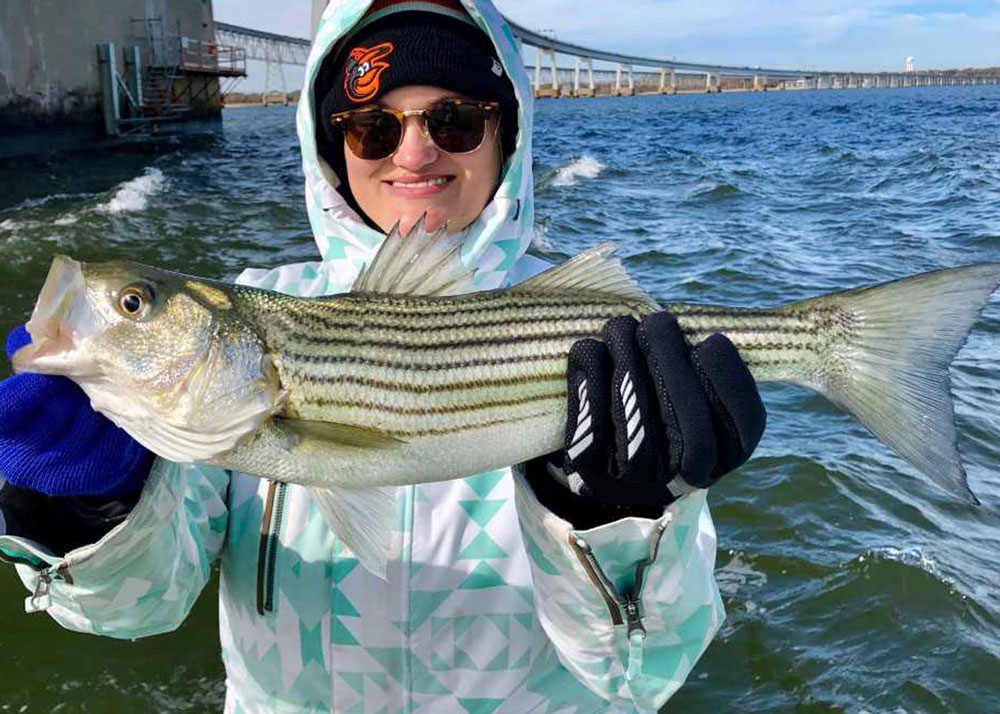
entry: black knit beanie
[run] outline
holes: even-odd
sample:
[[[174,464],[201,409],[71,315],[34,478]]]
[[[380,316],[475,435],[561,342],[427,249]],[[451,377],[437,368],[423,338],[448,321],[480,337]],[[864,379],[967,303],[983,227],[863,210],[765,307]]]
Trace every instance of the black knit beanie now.
[[[362,21],[332,49],[323,62],[313,86],[318,151],[336,173],[341,183],[340,192],[356,211],[360,213],[347,186],[342,133],[329,122],[331,115],[370,104],[394,88],[412,85],[431,85],[454,91],[477,100],[498,102],[501,107],[501,144],[505,159],[514,151],[517,133],[517,102],[513,87],[490,39],[471,19],[457,0],[376,0]]]

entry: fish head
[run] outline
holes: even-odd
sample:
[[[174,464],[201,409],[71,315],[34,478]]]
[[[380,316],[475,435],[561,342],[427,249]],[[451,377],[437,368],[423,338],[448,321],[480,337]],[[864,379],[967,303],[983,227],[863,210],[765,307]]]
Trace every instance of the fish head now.
[[[92,405],[157,455],[179,462],[207,460],[229,450],[255,431],[265,419],[280,410],[283,395],[271,358],[252,326],[240,317],[229,286],[129,262],[84,263],[56,255],[26,328],[33,340],[12,355],[14,371],[66,376],[77,382],[90,397]]]

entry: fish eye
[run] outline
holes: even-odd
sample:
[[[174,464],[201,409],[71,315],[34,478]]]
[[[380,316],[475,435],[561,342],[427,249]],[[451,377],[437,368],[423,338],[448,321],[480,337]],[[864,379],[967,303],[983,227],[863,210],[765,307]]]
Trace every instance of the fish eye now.
[[[125,317],[132,318],[139,318],[153,302],[152,289],[148,285],[142,284],[134,284],[126,287],[120,291],[118,298],[118,306],[119,310]]]

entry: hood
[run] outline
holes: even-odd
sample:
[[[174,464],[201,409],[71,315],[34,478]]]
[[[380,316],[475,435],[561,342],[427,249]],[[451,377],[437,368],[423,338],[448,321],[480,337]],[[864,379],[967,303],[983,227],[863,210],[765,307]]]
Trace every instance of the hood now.
[[[505,163],[500,184],[493,199],[466,231],[461,257],[467,267],[475,269],[474,285],[481,290],[499,287],[516,261],[526,250],[531,240],[534,217],[531,151],[533,95],[513,32],[489,0],[462,0],[463,5],[476,23],[492,40],[517,96],[519,132],[515,149]],[[324,58],[364,15],[372,0],[332,0],[323,14],[306,66],[305,81],[297,111],[297,128],[302,155],[308,216],[317,245],[324,262],[338,262],[333,272],[341,276],[355,275],[372,258],[386,236],[365,224],[336,189],[339,180],[317,151],[313,86]]]

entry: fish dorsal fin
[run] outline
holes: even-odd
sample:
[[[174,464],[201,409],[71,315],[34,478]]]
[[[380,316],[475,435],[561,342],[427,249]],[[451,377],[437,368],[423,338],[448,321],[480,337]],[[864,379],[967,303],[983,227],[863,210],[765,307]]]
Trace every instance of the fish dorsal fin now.
[[[474,291],[473,278],[474,270],[466,267],[461,260],[460,254],[466,233],[448,234],[445,226],[430,234],[424,228],[426,216],[422,216],[406,235],[402,234],[397,223],[385,240],[371,263],[361,272],[352,288],[352,293],[434,296],[457,295]]]
[[[647,303],[658,309],[657,303],[645,293],[635,280],[630,277],[619,259],[614,255],[616,248],[613,244],[606,243],[588,250],[557,266],[551,268],[511,288],[511,292],[525,294],[540,294],[581,293],[606,295],[627,300]]]

